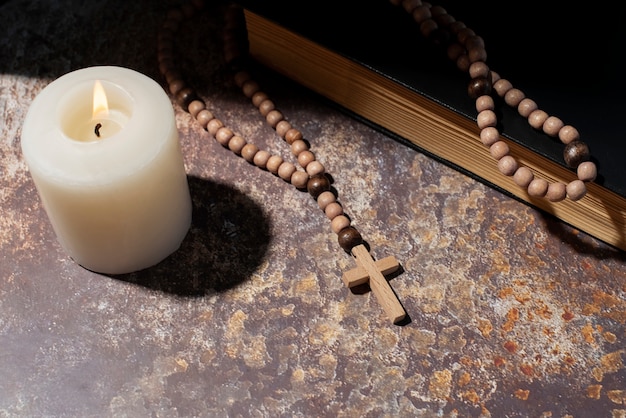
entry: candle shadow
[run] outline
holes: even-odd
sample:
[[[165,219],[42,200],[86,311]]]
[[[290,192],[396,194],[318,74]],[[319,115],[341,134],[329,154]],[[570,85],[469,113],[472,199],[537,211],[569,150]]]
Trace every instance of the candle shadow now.
[[[233,288],[247,280],[264,260],[271,239],[269,219],[260,206],[248,197],[230,186],[195,177],[188,177],[193,206],[192,222],[189,232],[178,250],[160,263],[142,271],[119,275],[108,275],[109,277],[155,290],[184,297],[199,297]]]

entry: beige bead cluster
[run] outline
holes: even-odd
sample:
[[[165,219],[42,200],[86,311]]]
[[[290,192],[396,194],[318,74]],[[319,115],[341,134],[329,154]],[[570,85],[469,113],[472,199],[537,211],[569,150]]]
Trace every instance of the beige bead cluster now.
[[[309,192],[331,223],[331,230],[337,234],[339,245],[348,252],[354,247],[362,243],[362,236],[351,224],[351,220],[344,212],[333,191],[324,166],[316,158],[300,131],[292,126],[260,86],[240,64],[244,61],[247,51],[241,49],[241,10],[235,6],[228,7],[225,15],[224,52],[225,61],[234,69],[234,82],[258,110],[262,117],[289,146],[297,165],[280,156],[261,149],[227,126],[209,110],[207,104],[185,81],[175,64],[174,42],[176,33],[184,20],[192,17],[204,7],[202,0],[195,0],[169,12],[159,34],[158,58],[160,71],[167,82],[169,91],[176,99],[177,103],[191,115],[220,144],[248,162],[277,176],[295,187]]]
[[[548,114],[509,81],[490,69],[486,63],[487,57],[484,40],[462,22],[458,21],[443,8],[421,0],[390,0],[392,4],[402,7],[418,24],[422,35],[447,48],[447,54],[459,70],[469,73],[471,80],[468,86],[468,94],[476,100],[477,124],[480,130],[480,139],[485,146],[489,147],[490,154],[497,162],[498,169],[503,175],[511,177],[517,185],[527,190],[528,196],[545,198],[553,202],[558,202],[568,198],[574,201],[582,199],[587,193],[586,183],[596,180],[597,166],[590,159],[589,147],[581,141],[579,133],[573,126],[565,124],[560,118]],[[510,153],[509,145],[501,139],[497,126],[498,122],[492,90],[509,106],[516,109],[521,116],[527,119],[530,126],[553,138],[557,138],[565,145],[564,158],[566,164],[576,170],[577,178],[566,184],[559,182],[550,183],[546,180],[535,175],[529,168],[520,165]]]

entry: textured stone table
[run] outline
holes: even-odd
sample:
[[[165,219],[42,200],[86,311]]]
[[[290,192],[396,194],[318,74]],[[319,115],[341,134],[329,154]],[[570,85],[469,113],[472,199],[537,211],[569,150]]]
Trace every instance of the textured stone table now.
[[[290,121],[302,130],[333,177],[340,201],[379,258],[395,254],[403,268],[390,282],[411,317],[407,325],[391,325],[370,292],[350,292],[340,281],[342,272],[353,267],[353,260],[339,248],[328,222],[310,197],[269,173],[261,171],[221,147],[174,104],[194,203],[193,225],[181,249],[159,265],[139,273],[110,277],[86,271],[69,259],[57,243],[20,152],[21,124],[31,101],[48,82],[73,69],[102,64],[127,66],[160,81],[156,60],[156,33],[168,6],[154,2],[102,2],[9,0],[0,3],[0,208],[0,416],[233,417],[321,416],[626,417],[626,257],[622,253],[419,153],[353,119],[312,94],[271,73],[258,77]],[[220,70],[218,15],[209,13],[204,23],[184,29],[185,66],[199,70],[195,76],[216,113],[243,134],[276,151],[287,151]]]

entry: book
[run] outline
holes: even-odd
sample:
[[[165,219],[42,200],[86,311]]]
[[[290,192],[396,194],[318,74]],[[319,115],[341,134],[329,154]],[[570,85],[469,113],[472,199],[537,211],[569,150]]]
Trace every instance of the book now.
[[[623,101],[624,30],[618,22],[624,15],[624,7],[602,19],[590,19],[578,8],[563,10],[546,7],[532,12],[543,17],[533,20],[524,4],[502,16],[495,28],[483,11],[460,2],[448,1],[441,4],[448,12],[484,38],[490,67],[523,91],[549,113],[576,127],[589,147],[598,168],[598,180],[588,184],[587,196],[578,201],[565,200],[554,204],[543,198],[535,198],[498,171],[497,164],[479,138],[474,100],[467,95],[469,75],[458,70],[443,51],[424,38],[409,14],[402,8],[386,1],[361,3],[352,0],[297,3],[280,0],[243,3],[250,54],[254,60],[315,92],[354,116],[400,141],[509,195],[553,215],[576,228],[622,250],[626,250],[626,177],[622,165],[625,156],[626,108]],[[529,126],[528,121],[504,103],[497,104],[501,135],[520,164],[530,167],[537,177],[568,183],[576,178],[576,173],[564,164],[562,143]],[[484,9],[499,7],[496,3],[487,1]]]

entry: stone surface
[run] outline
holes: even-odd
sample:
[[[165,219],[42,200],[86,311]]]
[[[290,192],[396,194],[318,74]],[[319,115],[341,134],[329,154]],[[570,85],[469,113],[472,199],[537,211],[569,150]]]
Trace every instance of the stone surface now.
[[[274,74],[263,72],[257,77],[293,125],[300,128],[332,176],[342,204],[378,259],[395,254],[403,270],[390,281],[411,319],[406,325],[392,326],[370,292],[350,292],[341,282],[341,273],[355,266],[339,246],[326,218],[309,196],[269,173],[261,171],[220,146],[174,104],[194,203],[194,223],[181,249],[159,265],[136,274],[108,277],[84,270],[69,259],[57,243],[19,150],[21,124],[31,101],[48,82],[72,69],[99,64],[121,65],[141,71],[162,83],[156,63],[156,32],[169,6],[155,2],[103,2],[10,0],[0,3],[0,107],[2,111],[0,150],[0,416],[76,416],[259,417],[263,416],[626,417],[626,258],[624,254],[439,163],[348,117],[317,97]],[[219,13],[206,13],[181,33],[184,66],[217,115],[247,138],[272,151],[288,155],[289,151],[224,75],[219,50]]]

